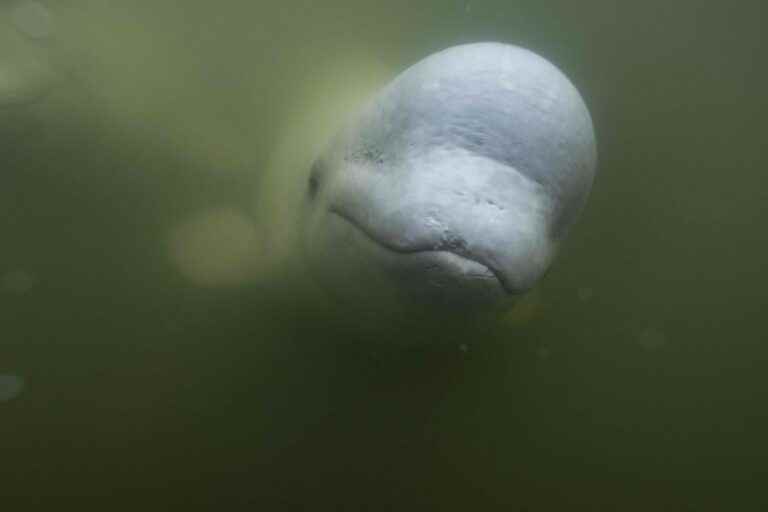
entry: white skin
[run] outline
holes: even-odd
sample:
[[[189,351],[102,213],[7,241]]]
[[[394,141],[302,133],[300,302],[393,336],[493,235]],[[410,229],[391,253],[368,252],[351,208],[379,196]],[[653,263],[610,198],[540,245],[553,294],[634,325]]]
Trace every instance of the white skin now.
[[[587,199],[596,169],[596,149],[591,118],[578,91],[561,72],[541,57],[518,47],[493,43],[480,43],[448,48],[412,66],[388,84],[334,140],[314,164],[309,176],[302,220],[303,242],[310,267],[321,283],[339,297],[355,300],[380,296],[401,304],[472,305],[484,310],[504,306],[536,284],[550,266],[558,247]]]

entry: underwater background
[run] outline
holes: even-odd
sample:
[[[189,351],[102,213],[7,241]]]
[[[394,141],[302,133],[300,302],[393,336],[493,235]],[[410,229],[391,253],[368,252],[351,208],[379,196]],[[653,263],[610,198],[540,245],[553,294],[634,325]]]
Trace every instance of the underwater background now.
[[[82,510],[277,510],[768,511],[768,328],[768,248],[766,4],[758,1],[400,1],[2,0],[0,12],[0,502],[10,510],[46,510],[73,505]],[[327,134],[317,112],[343,120],[332,93],[359,81],[361,90],[385,82],[418,59],[455,44],[490,40],[526,46],[556,64],[579,88],[592,114],[598,140],[599,170],[589,202],[550,273],[515,310],[498,322],[472,326],[376,325],[375,316],[362,323],[311,289],[283,247],[281,182],[302,179],[301,169],[281,169],[293,155],[308,155]]]

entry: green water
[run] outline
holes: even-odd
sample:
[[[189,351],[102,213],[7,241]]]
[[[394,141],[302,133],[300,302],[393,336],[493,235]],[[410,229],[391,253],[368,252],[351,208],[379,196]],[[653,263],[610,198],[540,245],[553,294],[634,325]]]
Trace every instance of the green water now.
[[[0,503],[9,510],[44,510],[75,506],[80,510],[272,510],[767,511],[768,352],[765,322],[768,240],[766,232],[768,75],[765,33],[766,9],[761,2],[457,1],[122,1],[72,0],[61,2],[0,3],[0,407]],[[253,212],[281,151],[309,151],[303,130],[334,85],[362,79],[343,70],[385,78],[444,46],[494,39],[528,47],[556,63],[580,89],[592,113],[599,147],[599,172],[590,202],[553,269],[518,312],[497,324],[474,326],[375,325],[376,316],[357,326],[337,306],[306,290],[302,275],[261,265],[256,279],[249,259],[262,239],[250,231]],[[428,335],[439,343],[404,348],[400,342]]]

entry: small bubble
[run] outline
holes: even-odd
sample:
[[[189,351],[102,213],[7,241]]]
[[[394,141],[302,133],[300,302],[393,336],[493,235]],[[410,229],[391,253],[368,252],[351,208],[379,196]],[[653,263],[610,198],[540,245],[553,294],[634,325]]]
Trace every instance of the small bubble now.
[[[643,348],[650,351],[659,349],[663,347],[667,344],[667,338],[663,331],[650,327],[645,329],[637,334],[637,343]]]
[[[20,376],[9,374],[0,374],[0,402],[7,402],[17,397],[22,391],[24,387],[24,381]]]
[[[582,287],[577,290],[578,300],[585,302],[591,300],[594,295],[594,289],[587,287]]]
[[[552,353],[551,349],[545,346],[541,346],[537,348],[536,353],[536,357],[542,360],[545,360],[550,358]]]
[[[50,37],[53,32],[53,20],[49,11],[45,6],[38,2],[32,1],[25,1],[16,6],[11,15],[12,21],[15,27],[23,34],[32,39],[44,39]]]
[[[459,346],[459,350],[465,353],[468,352],[469,348],[467,344],[460,344]]]
[[[21,270],[16,270],[4,274],[0,280],[0,288],[3,291],[16,294],[24,294],[33,288],[37,282],[37,278],[31,273]]]

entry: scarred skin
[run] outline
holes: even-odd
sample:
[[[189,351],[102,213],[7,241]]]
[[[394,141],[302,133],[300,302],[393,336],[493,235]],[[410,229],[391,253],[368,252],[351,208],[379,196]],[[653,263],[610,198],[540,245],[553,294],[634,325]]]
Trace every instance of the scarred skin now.
[[[596,169],[596,144],[590,115],[578,91],[556,67],[528,50],[498,43],[480,43],[453,47],[430,56],[404,71],[382,90],[335,138],[313,165],[308,181],[302,221],[303,244],[310,268],[321,284],[336,296],[349,301],[380,299],[399,306],[468,307],[480,310],[504,308],[536,284],[551,264],[560,244],[586,202]]]

